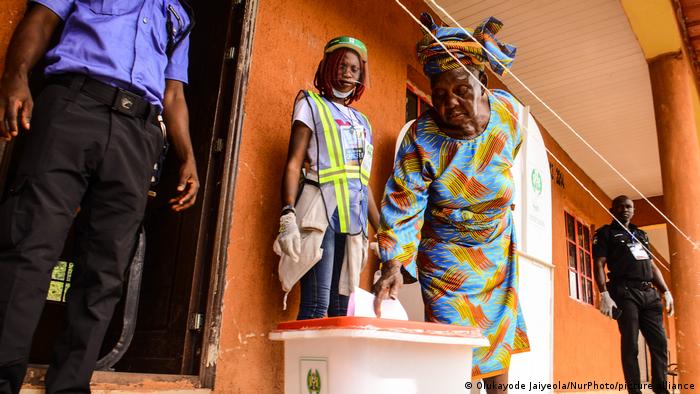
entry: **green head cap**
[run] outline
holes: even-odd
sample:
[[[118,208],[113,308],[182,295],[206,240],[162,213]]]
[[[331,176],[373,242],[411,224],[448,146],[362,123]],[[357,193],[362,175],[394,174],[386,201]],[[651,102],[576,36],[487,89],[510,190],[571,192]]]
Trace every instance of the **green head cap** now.
[[[325,45],[324,53],[330,53],[340,48],[347,48],[352,49],[358,53],[363,61],[367,62],[367,50],[365,44],[358,39],[352,37],[346,36],[341,36],[332,39]]]

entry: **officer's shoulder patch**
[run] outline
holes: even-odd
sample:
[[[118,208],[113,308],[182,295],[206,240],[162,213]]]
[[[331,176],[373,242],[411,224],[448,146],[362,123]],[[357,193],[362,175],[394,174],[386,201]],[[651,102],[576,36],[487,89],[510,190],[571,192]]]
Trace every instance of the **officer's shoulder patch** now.
[[[597,244],[599,236],[603,240],[604,240],[608,239],[610,232],[611,228],[609,224],[606,224],[595,230],[593,238],[593,245]]]

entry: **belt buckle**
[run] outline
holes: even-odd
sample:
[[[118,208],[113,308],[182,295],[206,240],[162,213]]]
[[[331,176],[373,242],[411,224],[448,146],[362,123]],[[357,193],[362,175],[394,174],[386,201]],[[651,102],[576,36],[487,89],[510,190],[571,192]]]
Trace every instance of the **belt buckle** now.
[[[141,101],[141,97],[135,94],[120,88],[117,88],[117,93],[114,99],[112,108],[116,111],[133,117],[136,116],[137,104]]]

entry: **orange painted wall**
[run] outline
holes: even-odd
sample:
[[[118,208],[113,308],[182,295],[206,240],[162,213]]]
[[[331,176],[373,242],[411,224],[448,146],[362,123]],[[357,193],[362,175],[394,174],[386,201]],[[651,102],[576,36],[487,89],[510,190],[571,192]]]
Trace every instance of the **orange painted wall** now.
[[[375,197],[379,198],[392,164],[395,139],[405,119],[405,94],[408,65],[421,70],[415,58],[415,44],[421,36],[419,28],[396,4],[372,0],[356,0],[352,2],[339,2],[331,0],[300,0],[296,1],[261,1],[258,10],[249,83],[245,104],[245,115],[228,260],[226,293],[224,297],[223,321],[215,387],[217,392],[251,393],[282,393],[283,382],[282,345],[269,340],[266,335],[281,321],[294,319],[298,308],[298,285],[290,295],[287,312],[282,310],[282,293],[277,275],[278,258],[271,249],[278,226],[281,176],[287,153],[293,100],[300,89],[313,89],[313,77],[325,44],[331,38],[341,35],[353,35],[365,43],[369,52],[370,85],[357,107],[366,114],[372,123],[375,135],[375,155],[371,183]],[[404,1],[415,14],[428,9],[420,0]],[[368,289],[370,275],[377,269],[372,260],[364,272],[363,282]]]
[[[0,9],[0,19],[3,23],[0,24],[0,73],[4,70],[6,50],[13,32],[24,13],[27,1],[22,0],[3,0],[3,5]]]
[[[616,322],[602,315],[596,307],[577,301],[569,296],[567,253],[564,212],[568,212],[583,222],[596,228],[610,222],[610,217],[602,207],[558,164],[550,158],[550,163],[563,174],[564,187],[552,183],[553,243],[554,283],[554,362],[553,373],[554,381],[566,381],[585,382],[594,380],[598,382],[624,382],[620,361],[619,336]],[[545,143],[554,154],[607,207],[611,201],[602,191],[571,159],[556,143],[549,135],[544,134]],[[598,290],[594,289],[594,301],[597,306]]]

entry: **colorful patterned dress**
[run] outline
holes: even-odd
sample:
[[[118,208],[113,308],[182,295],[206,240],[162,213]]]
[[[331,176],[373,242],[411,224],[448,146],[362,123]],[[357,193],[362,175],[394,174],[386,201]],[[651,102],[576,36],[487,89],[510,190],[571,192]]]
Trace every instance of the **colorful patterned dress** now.
[[[490,346],[474,349],[472,379],[489,377],[504,373],[509,367],[511,354],[530,350],[525,325],[518,299],[518,269],[512,211],[514,184],[510,169],[522,141],[520,129],[508,111],[518,116],[522,106],[506,91],[493,90],[501,103],[493,97],[489,97],[491,111],[488,125],[482,134],[471,140],[451,138],[439,130],[429,111],[422,115],[407,133],[398,152],[393,173],[386,186],[381,212],[382,223],[379,238],[382,261],[400,261],[411,275],[420,280],[427,321],[479,327],[490,342]]]

